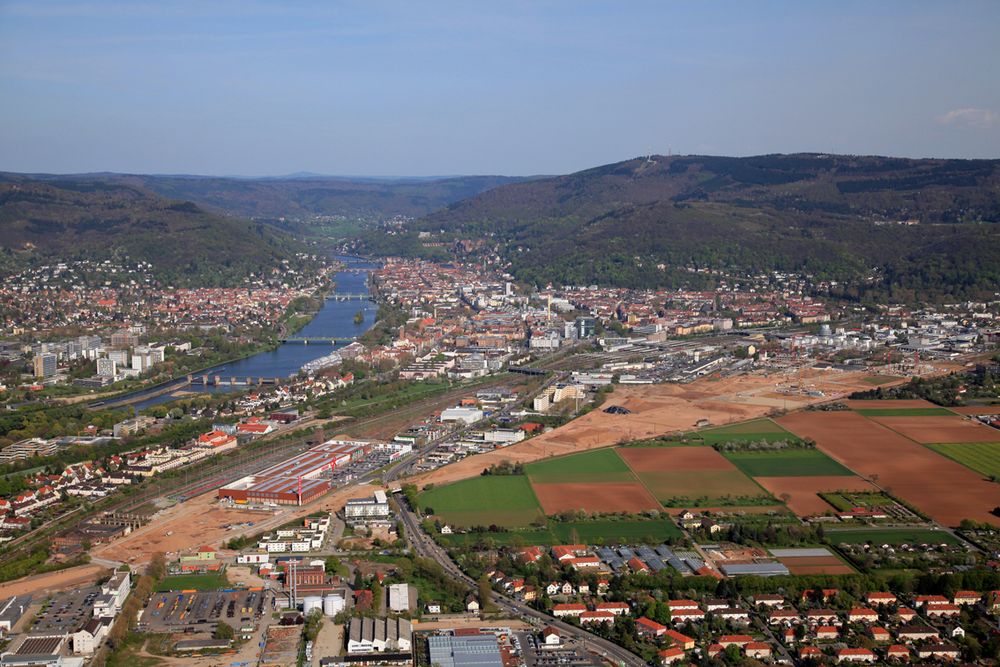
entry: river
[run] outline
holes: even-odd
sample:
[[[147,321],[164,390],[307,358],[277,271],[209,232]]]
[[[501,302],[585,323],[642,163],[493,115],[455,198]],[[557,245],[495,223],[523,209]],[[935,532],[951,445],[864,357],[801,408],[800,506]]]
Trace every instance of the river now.
[[[336,300],[336,294],[355,294],[368,292],[368,276],[378,265],[355,257],[338,256],[334,258],[346,264],[348,269],[334,274],[335,288],[328,296],[322,308],[309,323],[292,336],[301,337],[349,338],[359,336],[374,325],[378,305],[368,300]],[[197,375],[218,375],[227,382],[232,376],[243,382],[248,378],[285,378],[295,375],[304,364],[345,346],[346,344],[321,344],[283,343],[273,350],[262,352],[247,358],[201,371]],[[176,391],[148,398],[134,403],[135,410],[139,410],[176,399],[192,393],[238,391],[240,387],[191,384]],[[365,317],[360,324],[353,320],[360,309]],[[155,392],[144,390],[131,395],[135,397]]]

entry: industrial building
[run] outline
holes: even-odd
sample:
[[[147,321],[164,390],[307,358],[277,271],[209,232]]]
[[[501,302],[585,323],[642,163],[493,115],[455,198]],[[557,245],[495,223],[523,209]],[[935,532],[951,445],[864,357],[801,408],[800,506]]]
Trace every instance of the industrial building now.
[[[363,459],[372,451],[373,444],[366,441],[349,441],[333,439],[253,475],[247,476],[219,489],[218,498],[231,500],[237,503],[255,503],[285,505],[303,505],[322,496],[330,490],[332,484],[319,478],[324,471],[332,472],[338,468]]]
[[[402,618],[386,618],[351,618],[347,633],[347,650],[349,654],[380,652],[409,652],[411,648],[412,627],[409,620]]]
[[[427,638],[430,660],[430,664],[442,667],[502,667],[503,664],[497,638],[494,634],[464,634],[459,636],[453,635],[432,635]]]
[[[381,490],[377,490],[372,497],[350,499],[346,502],[344,511],[346,519],[350,522],[362,522],[369,519],[387,519],[390,515],[390,509],[386,493]]]

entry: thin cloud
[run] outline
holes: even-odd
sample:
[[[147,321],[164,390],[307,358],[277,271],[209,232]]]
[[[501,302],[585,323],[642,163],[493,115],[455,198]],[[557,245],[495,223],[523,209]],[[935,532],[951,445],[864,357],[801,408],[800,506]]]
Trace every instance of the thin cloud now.
[[[959,127],[981,128],[991,128],[1000,125],[1000,114],[988,109],[976,108],[971,107],[967,108],[960,108],[951,110],[936,119],[940,124]]]

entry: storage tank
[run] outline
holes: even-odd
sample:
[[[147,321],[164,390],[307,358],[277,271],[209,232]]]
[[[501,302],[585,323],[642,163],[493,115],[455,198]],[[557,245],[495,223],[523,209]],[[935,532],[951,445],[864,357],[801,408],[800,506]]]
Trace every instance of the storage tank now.
[[[323,604],[323,600],[321,596],[306,596],[303,600],[303,613],[307,614],[314,609],[322,609]]]
[[[326,616],[334,616],[345,609],[345,599],[339,595],[329,594],[323,598],[323,611]]]

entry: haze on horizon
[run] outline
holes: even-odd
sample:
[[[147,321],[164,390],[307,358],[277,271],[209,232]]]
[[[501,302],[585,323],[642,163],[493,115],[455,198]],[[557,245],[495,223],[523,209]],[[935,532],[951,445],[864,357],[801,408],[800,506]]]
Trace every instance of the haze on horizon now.
[[[808,151],[925,157],[1000,158],[1000,2],[697,3],[576,1],[491,3],[435,2],[427,6],[403,2],[145,2],[0,0],[0,170],[61,173],[97,171],[231,175],[277,175],[303,171],[347,175],[535,174],[569,172],[650,152],[739,155]]]

